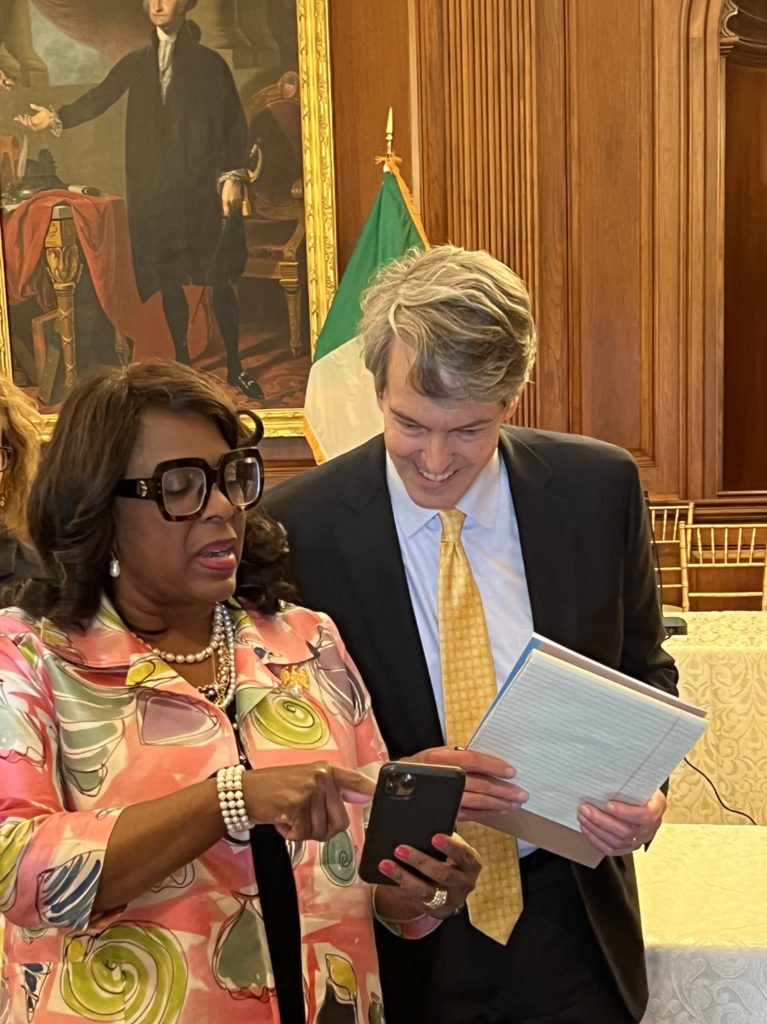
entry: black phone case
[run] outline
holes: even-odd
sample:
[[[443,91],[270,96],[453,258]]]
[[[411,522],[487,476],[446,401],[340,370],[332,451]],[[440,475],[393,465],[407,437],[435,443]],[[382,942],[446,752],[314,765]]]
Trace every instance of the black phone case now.
[[[450,835],[454,830],[465,782],[465,774],[459,767],[404,763],[386,763],[382,768],[375,792],[358,874],[365,882],[388,885],[395,884],[378,870],[378,864],[383,859],[394,859],[394,849],[401,844],[409,845],[438,859],[447,859],[431,844],[432,837],[438,833]],[[410,774],[415,780],[414,790],[407,797],[386,792],[386,779],[398,774]]]

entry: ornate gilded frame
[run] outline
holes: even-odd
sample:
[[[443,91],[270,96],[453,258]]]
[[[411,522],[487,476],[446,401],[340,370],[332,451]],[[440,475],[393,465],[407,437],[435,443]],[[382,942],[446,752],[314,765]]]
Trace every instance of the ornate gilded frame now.
[[[326,315],[337,284],[335,198],[328,14],[328,0],[296,0],[301,108],[310,344],[313,353],[318,334]],[[265,424],[267,437],[301,436],[303,432],[303,408],[265,409],[261,414]],[[12,375],[10,329],[3,248],[0,244],[0,374],[9,379]],[[43,437],[49,438],[56,420],[56,415],[43,415]]]

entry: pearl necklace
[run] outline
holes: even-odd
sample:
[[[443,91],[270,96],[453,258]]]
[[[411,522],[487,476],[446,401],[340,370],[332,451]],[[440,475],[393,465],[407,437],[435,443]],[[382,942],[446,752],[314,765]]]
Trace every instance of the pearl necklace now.
[[[210,643],[199,652],[192,654],[174,654],[155,647],[147,643],[150,651],[155,655],[168,663],[200,663],[211,657],[219,648],[224,635],[224,617],[226,613],[223,604],[217,603],[214,610],[213,623]]]
[[[201,663],[216,654],[215,682],[200,688],[200,693],[219,708],[226,709],[234,698],[236,686],[236,675],[234,651],[234,628],[229,611],[223,604],[216,603],[210,643],[202,651],[189,655],[176,655],[151,646],[139,637],[146,645],[152,654],[170,664],[177,663]]]
[[[222,709],[226,709],[232,701],[235,695],[236,685],[236,675],[234,649],[234,628],[229,611],[222,607],[222,619],[224,643],[216,649],[216,659],[215,682],[199,689],[201,693],[216,706]]]

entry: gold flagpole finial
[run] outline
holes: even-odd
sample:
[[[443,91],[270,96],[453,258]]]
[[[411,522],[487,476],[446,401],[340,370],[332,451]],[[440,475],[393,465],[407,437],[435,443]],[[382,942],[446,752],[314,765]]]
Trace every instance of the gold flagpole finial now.
[[[388,111],[386,127],[386,156],[390,158],[393,154],[392,142],[393,144],[393,111],[391,106]]]

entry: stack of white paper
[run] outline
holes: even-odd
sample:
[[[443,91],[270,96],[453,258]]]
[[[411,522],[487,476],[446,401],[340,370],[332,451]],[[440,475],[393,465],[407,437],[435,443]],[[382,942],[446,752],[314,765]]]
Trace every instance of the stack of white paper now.
[[[612,799],[634,804],[644,804],[707,729],[703,711],[670,695],[627,677],[535,634],[479,726],[468,747],[504,758],[517,768],[516,782],[531,794],[521,813],[578,831],[577,810],[582,801],[599,806]],[[519,828],[510,820],[498,826],[552,849],[533,829]]]

